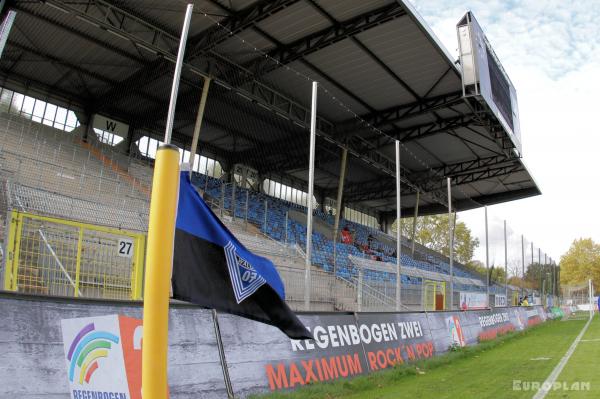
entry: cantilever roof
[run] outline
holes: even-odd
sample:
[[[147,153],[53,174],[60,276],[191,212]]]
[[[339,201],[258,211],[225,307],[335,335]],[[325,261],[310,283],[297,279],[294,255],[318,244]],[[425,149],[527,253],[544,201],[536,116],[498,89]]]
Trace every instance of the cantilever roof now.
[[[510,141],[493,115],[476,113],[462,97],[460,67],[406,0],[276,0],[269,2],[250,0],[194,0],[196,13],[191,24],[174,136],[179,143],[189,145],[199,97],[200,75],[211,75],[218,84],[212,84],[200,143],[202,150],[227,164],[242,162],[257,169],[262,175],[277,174],[301,185],[307,178],[310,85],[291,79],[288,68],[314,78],[337,99],[384,133],[379,135],[361,125],[333,100],[324,97],[319,100],[320,134],[315,180],[317,195],[335,197],[342,146],[350,153],[344,201],[391,215],[395,212],[394,139],[404,143],[401,154],[403,173],[403,212],[410,215],[420,189],[420,213],[443,212],[446,176],[452,178],[454,206],[459,210],[541,194],[522,160],[513,153]],[[136,137],[153,129],[158,137],[163,128],[184,5],[182,2],[85,0],[77,2],[58,0],[35,2],[14,0],[11,7],[18,13],[0,64],[0,74],[7,87],[41,93],[58,101],[71,103],[87,112],[99,112],[131,124]],[[280,63],[266,67],[263,52]],[[295,146],[280,145],[294,139]],[[253,51],[242,43],[252,43]]]

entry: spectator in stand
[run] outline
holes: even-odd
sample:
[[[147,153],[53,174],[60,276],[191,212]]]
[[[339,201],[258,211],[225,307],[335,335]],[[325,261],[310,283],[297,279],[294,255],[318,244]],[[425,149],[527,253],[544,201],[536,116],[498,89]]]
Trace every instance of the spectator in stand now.
[[[351,244],[352,242],[352,237],[350,232],[348,226],[346,226],[342,229],[341,233],[342,239],[342,243],[347,244]]]
[[[525,307],[529,306],[528,300],[526,295],[523,299],[521,306],[527,306]]]
[[[461,310],[466,311],[468,308],[466,301],[466,298],[465,298],[462,303],[461,306]]]

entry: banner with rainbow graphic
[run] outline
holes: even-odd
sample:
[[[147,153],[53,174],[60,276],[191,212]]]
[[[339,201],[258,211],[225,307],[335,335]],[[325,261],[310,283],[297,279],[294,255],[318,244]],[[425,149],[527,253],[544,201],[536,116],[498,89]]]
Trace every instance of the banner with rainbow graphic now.
[[[61,323],[70,392],[72,399],[85,399],[89,398],[108,399],[141,399],[141,356],[142,334],[142,320],[127,317],[119,315],[109,315],[107,316],[65,319]]]

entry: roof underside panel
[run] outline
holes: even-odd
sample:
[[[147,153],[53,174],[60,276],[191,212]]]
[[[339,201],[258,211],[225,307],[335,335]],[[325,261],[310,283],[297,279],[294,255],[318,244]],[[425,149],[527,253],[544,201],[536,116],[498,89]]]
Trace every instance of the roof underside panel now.
[[[319,81],[318,114],[319,133],[316,151],[315,192],[334,198],[338,182],[342,148],[349,149],[345,196],[346,203],[395,215],[395,139],[402,141],[403,212],[411,214],[419,190],[421,213],[445,212],[445,177],[451,177],[456,208],[460,210],[539,194],[539,189],[495,117],[473,99],[463,98],[460,69],[410,5],[401,0],[203,0],[195,2],[178,99],[174,138],[181,146],[190,144],[205,73],[212,77],[200,141],[203,153],[217,158],[225,165],[243,162],[267,175],[277,175],[304,190],[308,174],[311,80]],[[114,1],[108,9],[103,1],[69,1],[36,2],[15,0],[11,3],[18,14],[0,62],[0,75],[6,87],[31,95],[37,93],[58,103],[101,113],[135,126],[136,133],[162,137],[185,3],[153,0]]]

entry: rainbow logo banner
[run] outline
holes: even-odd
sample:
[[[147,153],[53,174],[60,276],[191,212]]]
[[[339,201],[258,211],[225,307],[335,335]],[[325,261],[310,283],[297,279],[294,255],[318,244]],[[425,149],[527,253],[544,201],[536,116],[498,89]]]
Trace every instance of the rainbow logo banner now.
[[[117,315],[103,316],[61,320],[61,324],[70,392],[72,399],[96,398],[127,399],[141,399],[141,361],[142,327],[141,320]]]

